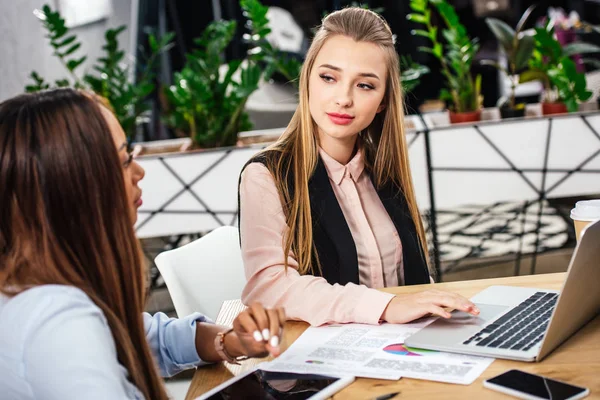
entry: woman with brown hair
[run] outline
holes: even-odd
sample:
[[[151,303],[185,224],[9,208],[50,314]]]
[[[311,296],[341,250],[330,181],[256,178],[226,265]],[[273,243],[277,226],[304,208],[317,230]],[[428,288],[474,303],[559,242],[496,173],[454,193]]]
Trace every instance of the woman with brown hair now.
[[[281,309],[266,310],[257,303],[235,320],[233,330],[215,325],[198,313],[178,320],[159,313],[152,317],[142,312],[146,296],[146,274],[133,226],[142,199],[138,184],[145,173],[128,152],[123,131],[112,113],[88,95],[71,89],[60,89],[15,97],[0,104],[0,385],[3,399],[168,399],[159,373],[171,375],[183,369],[221,360],[236,362],[238,357],[279,354],[278,340],[285,317]]]
[[[314,324],[355,322],[375,324],[381,321],[404,323],[428,314],[449,318],[446,307],[459,309],[476,315],[479,311],[470,301],[456,294],[432,290],[401,296],[380,292],[378,288],[429,283],[428,254],[425,233],[415,198],[404,131],[404,110],[398,58],[392,33],[387,23],[375,12],[351,6],[325,17],[311,44],[299,78],[299,106],[281,138],[251,161],[241,175],[239,192],[241,245],[248,282],[241,298],[246,303],[259,301],[267,305],[285,307],[287,316]]]

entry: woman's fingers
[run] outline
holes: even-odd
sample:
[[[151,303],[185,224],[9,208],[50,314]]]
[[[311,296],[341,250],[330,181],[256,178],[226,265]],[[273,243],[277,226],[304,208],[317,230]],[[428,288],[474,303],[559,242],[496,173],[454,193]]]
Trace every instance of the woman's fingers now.
[[[234,328],[238,333],[242,333],[251,334],[257,342],[262,342],[262,336],[256,323],[249,311],[250,310],[246,310],[241,313],[238,316],[234,321]]]
[[[451,314],[440,307],[432,304],[428,307],[427,311],[433,315],[437,315],[444,318],[450,318]]]
[[[286,318],[285,312],[283,308],[276,308],[279,320],[280,330],[280,334],[281,336],[284,326],[285,326]]]
[[[240,314],[236,320],[239,320],[240,326],[248,333],[252,334],[257,342],[268,342],[275,348],[280,341],[283,328],[286,319],[284,311],[280,308],[274,309],[266,309],[261,305],[257,303],[252,305],[246,310]],[[275,336],[275,339],[271,339]]]
[[[267,313],[269,321],[270,336],[269,343],[271,347],[276,348],[279,346],[280,340],[280,329],[279,316],[277,310],[271,309],[267,309]]]
[[[268,341],[270,338],[270,333],[269,320],[267,312],[263,306],[259,303],[255,303],[250,306],[250,312],[256,323],[260,332],[261,336],[264,341]],[[255,336],[258,338],[258,335]]]
[[[270,325],[271,323],[271,339],[269,340],[267,348],[271,354],[276,357],[282,352],[280,346],[283,336],[283,328],[285,324],[286,320],[285,311],[281,308],[277,308],[272,310],[268,310]]]
[[[242,345],[246,350],[248,356],[258,356],[262,357],[266,355],[268,350],[273,356],[277,356],[281,353],[280,346],[283,328],[286,319],[284,311],[280,308],[274,309],[265,309],[262,305],[257,303],[252,305],[247,309],[238,315],[233,324],[235,332],[237,333]]]
[[[438,291],[431,291],[427,299],[436,305],[443,307],[461,310],[475,315],[479,314],[479,310],[474,303],[463,297],[454,293]]]

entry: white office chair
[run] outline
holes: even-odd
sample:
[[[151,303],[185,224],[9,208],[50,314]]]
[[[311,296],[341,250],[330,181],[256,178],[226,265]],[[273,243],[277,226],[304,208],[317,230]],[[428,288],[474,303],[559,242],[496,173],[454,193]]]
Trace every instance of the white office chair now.
[[[161,253],[155,258],[155,262],[167,286],[178,316],[183,317],[198,311],[215,321],[224,300],[239,299],[246,281],[244,273],[239,240],[239,232],[236,227],[226,226],[216,229],[195,241],[178,248]]]

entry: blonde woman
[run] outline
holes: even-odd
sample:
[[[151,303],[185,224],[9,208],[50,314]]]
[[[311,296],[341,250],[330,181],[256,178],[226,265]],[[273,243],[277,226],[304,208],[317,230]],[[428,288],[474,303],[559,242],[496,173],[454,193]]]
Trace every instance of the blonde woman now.
[[[375,289],[384,287],[429,283],[427,248],[424,230],[417,206],[410,172],[403,122],[403,108],[398,59],[390,28],[382,18],[374,12],[358,8],[347,8],[331,14],[324,19],[309,49],[300,77],[299,106],[285,132],[279,140],[252,160],[242,172],[239,191],[241,245],[248,282],[242,296],[244,303],[261,302],[268,306],[283,306],[289,318],[303,320],[315,325],[352,322],[375,324],[382,321],[405,323],[429,314],[450,318],[445,307],[459,309],[477,315],[479,311],[474,304],[459,295],[433,290],[398,297]]]

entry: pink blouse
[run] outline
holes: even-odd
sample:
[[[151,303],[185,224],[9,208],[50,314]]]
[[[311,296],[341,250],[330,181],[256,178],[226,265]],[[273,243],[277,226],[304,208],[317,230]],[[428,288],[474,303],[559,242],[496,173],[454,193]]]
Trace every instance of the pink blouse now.
[[[347,165],[340,164],[321,149],[319,150],[333,189],[354,240],[358,257],[360,285],[349,283],[343,286],[338,284],[331,285],[323,278],[310,275],[300,275],[297,270],[298,264],[292,252],[288,255],[288,271],[284,269],[283,240],[287,227],[278,192],[271,174],[263,164],[253,163],[247,166],[242,175],[240,189],[242,254],[248,281],[241,298],[245,304],[260,302],[267,307],[281,306],[285,308],[288,318],[306,321],[312,325],[352,322],[374,324],[378,323],[382,314],[393,295],[375,289],[403,284],[402,246],[397,232],[368,175],[363,173],[364,167],[362,152],[358,151]]]

